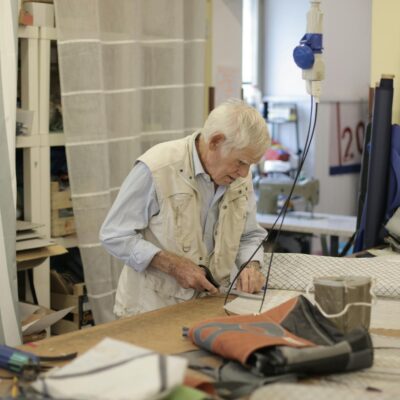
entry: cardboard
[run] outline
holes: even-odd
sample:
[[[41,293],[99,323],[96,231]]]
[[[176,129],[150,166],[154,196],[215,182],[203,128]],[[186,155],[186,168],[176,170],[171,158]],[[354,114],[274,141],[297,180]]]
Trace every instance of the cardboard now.
[[[38,248],[42,248],[53,245],[55,243],[45,239],[33,238],[35,239],[30,239],[19,241],[17,241],[16,246],[16,250],[17,252],[21,251],[30,250]]]
[[[20,310],[21,328],[23,335],[24,336],[37,334],[45,330],[55,323],[60,320],[66,315],[74,309],[74,307],[70,307],[57,311],[51,310],[44,307],[20,302],[19,305]]]
[[[48,257],[59,255],[67,253],[67,249],[59,245],[53,244],[53,245],[40,248],[22,251],[17,252],[16,256],[17,266],[17,270],[21,271],[29,269],[34,268],[41,265]]]
[[[16,237],[16,242],[21,241],[29,239],[39,238],[43,238],[37,231],[33,230],[24,230],[26,231],[17,232]]]
[[[54,244],[52,245],[41,248],[29,250],[21,251],[17,252],[16,259],[17,263],[43,258],[47,258],[47,257],[59,255],[67,253],[67,249],[59,245]]]
[[[44,224],[37,223],[33,223],[29,221],[17,220],[16,223],[16,231],[18,232],[22,231],[35,229],[44,226]]]

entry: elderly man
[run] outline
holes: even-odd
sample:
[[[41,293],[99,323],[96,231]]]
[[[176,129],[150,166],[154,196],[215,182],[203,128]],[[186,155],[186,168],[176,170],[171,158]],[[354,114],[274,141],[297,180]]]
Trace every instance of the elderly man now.
[[[268,147],[270,140],[266,123],[257,111],[242,101],[233,99],[222,104],[211,112],[201,130],[185,138],[156,145],[141,156],[124,182],[117,197],[101,229],[100,239],[109,253],[124,261],[125,265],[119,280],[114,311],[117,316],[127,316],[156,309],[192,298],[201,292],[216,293],[219,285],[227,287],[239,268],[254,252],[265,236],[265,231],[256,223],[256,204],[252,183],[250,165],[258,162]],[[264,249],[260,249],[237,279],[237,289],[251,293],[259,291],[264,283],[264,277],[260,271]]]

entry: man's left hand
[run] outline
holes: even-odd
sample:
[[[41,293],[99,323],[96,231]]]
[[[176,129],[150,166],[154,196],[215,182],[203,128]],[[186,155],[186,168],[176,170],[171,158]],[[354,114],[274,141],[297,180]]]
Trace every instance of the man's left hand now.
[[[244,269],[239,276],[237,280],[237,287],[236,285],[237,290],[249,293],[256,293],[260,291],[263,286],[265,282],[265,276],[261,272],[259,263],[255,261],[248,264]]]

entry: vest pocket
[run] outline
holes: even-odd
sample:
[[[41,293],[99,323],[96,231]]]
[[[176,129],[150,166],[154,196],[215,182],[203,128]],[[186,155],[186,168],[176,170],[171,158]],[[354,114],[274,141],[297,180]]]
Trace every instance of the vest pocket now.
[[[246,195],[242,196],[238,197],[233,200],[229,203],[229,207],[232,207],[233,212],[235,219],[237,219],[240,224],[241,220],[245,220],[246,219],[248,204],[248,199]]]
[[[174,230],[174,238],[169,238],[175,241],[178,247],[183,253],[187,253],[191,251],[192,243],[192,231],[194,226],[193,217],[193,213],[195,212],[193,204],[194,199],[194,195],[190,193],[178,193],[168,197],[172,215]]]

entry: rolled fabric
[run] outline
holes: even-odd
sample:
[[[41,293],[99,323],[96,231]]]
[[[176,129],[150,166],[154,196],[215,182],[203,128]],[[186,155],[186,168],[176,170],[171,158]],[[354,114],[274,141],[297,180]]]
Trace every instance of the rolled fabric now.
[[[363,220],[360,228],[363,232],[362,249],[374,247],[383,241],[383,226],[387,203],[389,162],[390,157],[392,118],[393,86],[393,77],[383,76],[379,85],[375,91],[373,117],[372,121],[371,144],[368,173],[367,188],[363,213]]]
[[[398,207],[400,207],[400,126],[396,124],[392,127],[391,146],[390,159],[389,182],[387,204],[385,219],[385,223],[390,219]]]
[[[367,189],[368,171],[369,159],[369,155],[370,151],[369,146],[371,138],[371,123],[368,123],[364,139],[363,151],[361,165],[361,173],[359,186],[358,199],[357,225],[357,230],[361,224],[362,213],[364,208],[365,200]]]

